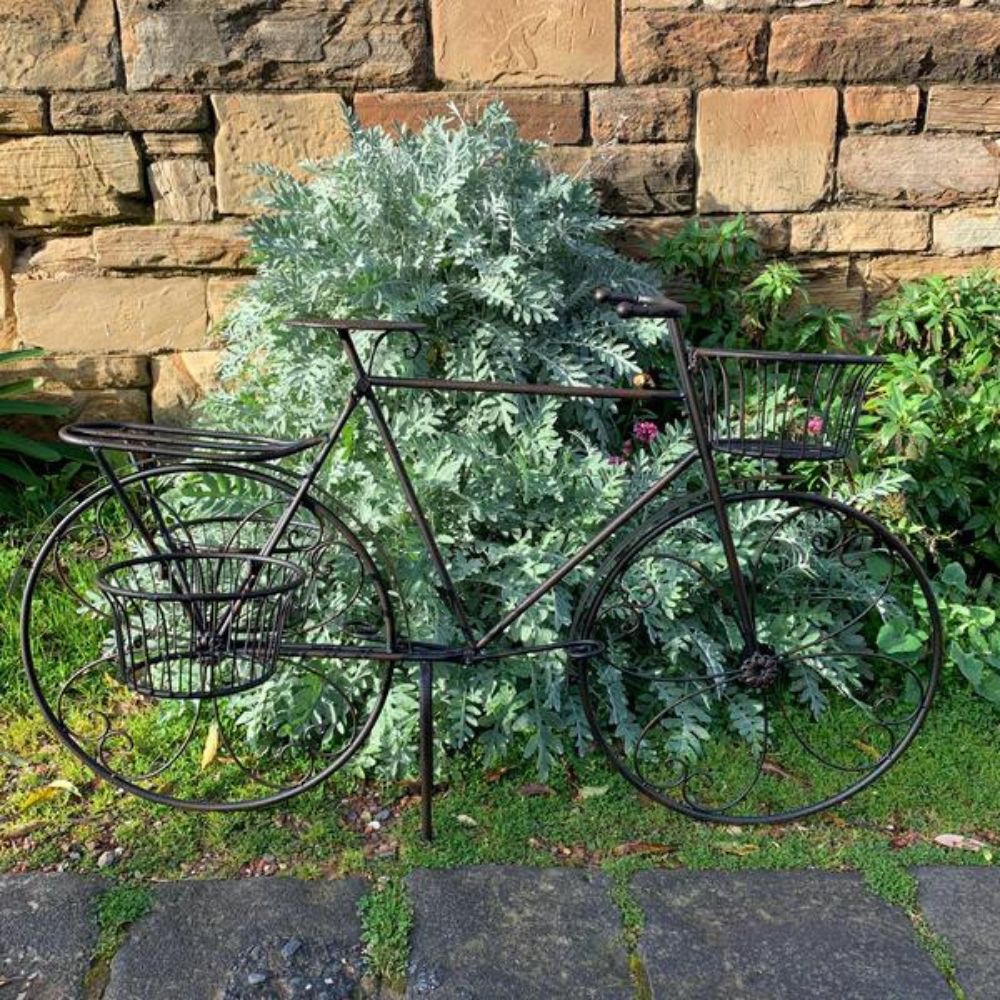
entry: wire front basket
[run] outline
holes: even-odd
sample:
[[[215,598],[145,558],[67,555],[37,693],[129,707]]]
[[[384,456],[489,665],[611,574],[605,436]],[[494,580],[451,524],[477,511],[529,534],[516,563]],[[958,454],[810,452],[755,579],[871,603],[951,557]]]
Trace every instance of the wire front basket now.
[[[242,553],[204,552],[148,556],[110,565],[97,576],[97,586],[111,604],[118,664],[123,682],[137,693],[162,698],[216,698],[256,687],[274,675],[284,624],[306,573],[288,561]]]
[[[827,461],[844,458],[852,447],[862,403],[872,378],[885,359],[878,356],[838,354],[823,355],[723,349],[697,349],[692,352],[692,368],[712,445],[717,451],[754,458],[787,461]]]

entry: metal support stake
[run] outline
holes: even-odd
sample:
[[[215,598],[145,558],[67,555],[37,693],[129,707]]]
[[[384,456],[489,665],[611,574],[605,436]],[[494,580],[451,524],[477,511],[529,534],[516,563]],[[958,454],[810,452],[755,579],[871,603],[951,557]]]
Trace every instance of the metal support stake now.
[[[434,778],[433,755],[433,728],[432,705],[433,662],[426,661],[420,663],[420,698],[419,707],[420,741],[421,801],[421,828],[424,839],[429,842],[433,840],[432,813],[432,802]]]

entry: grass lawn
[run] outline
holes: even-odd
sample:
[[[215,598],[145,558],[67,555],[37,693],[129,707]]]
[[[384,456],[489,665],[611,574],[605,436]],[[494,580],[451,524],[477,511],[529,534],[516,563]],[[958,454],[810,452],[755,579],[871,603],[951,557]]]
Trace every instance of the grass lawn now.
[[[360,872],[377,887],[362,909],[374,965],[388,975],[398,975],[406,937],[406,904],[400,880],[412,867],[504,862],[529,865],[595,865],[604,867],[622,888],[619,900],[627,935],[638,919],[625,888],[628,876],[640,867],[860,869],[873,889],[915,916],[915,882],[905,869],[914,864],[992,864],[1000,859],[1000,716],[948,670],[940,695],[916,743],[884,778],[837,810],[800,823],[758,828],[710,826],[675,815],[641,797],[597,756],[569,759],[542,784],[530,765],[516,759],[487,771],[475,751],[443,762],[435,805],[437,839],[427,845],[419,834],[419,802],[413,784],[366,784],[356,777],[340,777],[282,807],[262,812],[206,815],[169,810],[126,795],[98,779],[64,750],[43,724],[20,679],[16,635],[16,595],[6,595],[0,609],[0,871],[54,870],[97,871],[101,860],[119,885],[140,886],[152,880],[281,874],[315,878]],[[933,838],[954,833],[974,840],[969,849],[940,846]],[[0,572],[9,577],[17,557],[9,546],[0,552]],[[65,621],[68,645],[79,622]]]

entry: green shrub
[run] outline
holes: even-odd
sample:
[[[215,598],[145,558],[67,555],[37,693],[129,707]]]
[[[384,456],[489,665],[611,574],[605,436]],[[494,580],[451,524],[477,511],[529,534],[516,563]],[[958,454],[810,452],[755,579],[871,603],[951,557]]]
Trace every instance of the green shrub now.
[[[947,661],[958,668],[977,694],[1000,707],[1000,629],[996,628],[999,603],[993,578],[988,576],[975,588],[971,587],[961,564],[954,562],[946,565],[935,579],[935,588],[942,616],[944,631],[947,641]]]
[[[896,296],[880,304],[869,323],[883,332],[882,352],[888,354],[888,365],[880,371],[863,421],[862,458],[867,463],[894,463],[906,469],[912,479],[905,491],[905,507],[894,511],[898,525],[911,535],[919,534],[942,563],[955,558],[963,563],[976,584],[987,574],[1000,571],[1000,370],[1000,279],[987,271],[954,278],[932,277],[904,285]]]
[[[702,346],[763,347],[774,350],[808,350],[841,343],[852,323],[848,314],[810,302],[803,275],[792,265],[783,261],[764,262],[758,241],[742,215],[721,224],[705,224],[696,218],[688,222],[675,236],[663,237],[650,254],[668,284],[681,284],[689,312],[683,323],[684,334],[691,343]]]
[[[657,322],[625,322],[593,303],[593,287],[606,283],[636,293],[657,287],[653,272],[616,254],[603,242],[613,224],[601,215],[587,185],[547,171],[501,107],[492,106],[477,125],[431,122],[420,133],[392,141],[379,130],[354,129],[351,152],[318,166],[306,182],[271,170],[265,213],[250,225],[258,274],[223,325],[228,351],[222,370],[234,387],[211,396],[204,408],[208,421],[242,430],[295,438],[329,428],[353,381],[330,334],[289,329],[283,321],[304,314],[415,319],[427,324],[424,350],[414,355],[405,336],[385,339],[377,359],[378,371],[403,375],[607,385],[626,383],[637,372],[642,351],[659,342],[663,332]],[[613,405],[515,397],[394,393],[385,405],[402,454],[475,625],[482,628],[527,594],[620,505],[630,486],[625,472],[608,464],[606,451],[615,434]],[[503,751],[523,733],[543,772],[569,733],[583,734],[580,708],[565,697],[563,661],[527,657],[495,665],[440,669],[437,730],[446,748],[461,748],[478,733],[490,750]],[[443,643],[461,642],[451,615],[440,602],[429,562],[372,427],[359,415],[320,481],[378,535],[385,551],[393,553],[406,634]],[[416,725],[414,677],[400,672],[369,748],[386,772],[399,772],[412,765]],[[582,572],[535,606],[508,634],[517,643],[546,643],[565,636]]]

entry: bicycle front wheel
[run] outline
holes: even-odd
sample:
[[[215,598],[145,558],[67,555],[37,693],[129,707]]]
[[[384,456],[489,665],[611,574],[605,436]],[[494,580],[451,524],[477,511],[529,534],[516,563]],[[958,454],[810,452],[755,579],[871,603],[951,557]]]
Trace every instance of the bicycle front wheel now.
[[[938,680],[942,655],[941,621],[927,576],[906,545],[869,515],[831,498],[787,491],[753,491],[726,496],[724,502],[750,600],[754,630],[741,627],[714,507],[708,501],[681,512],[665,512],[612,552],[577,619],[577,636],[600,643],[601,653],[579,663],[580,693],[594,738],[623,776],[652,798],[695,819],[728,823],[788,822],[839,804],[883,775],[899,758],[925,720]]]
[[[265,636],[272,661],[267,671],[216,691],[202,680],[211,669],[212,651],[179,669],[170,651],[194,638],[195,622],[167,614],[162,603],[132,608],[133,639],[123,647],[122,630],[97,579],[102,570],[150,555],[150,546],[174,560],[243,561],[260,551],[298,485],[273,470],[203,463],[145,469],[94,491],[65,516],[41,544],[28,570],[22,603],[21,644],[25,673],[38,705],[62,743],[97,774],[132,793],[159,803],[197,810],[225,811],[273,805],[316,785],[349,762],[367,739],[384,705],[391,683],[395,634],[389,595],[368,551],[347,525],[321,501],[307,494],[273,555],[301,570],[290,613],[281,616],[281,632]],[[261,640],[250,633],[235,637],[232,648],[261,655]],[[146,581],[170,595],[172,578],[157,579],[154,564]],[[346,649],[341,655],[313,655],[319,645]],[[219,606],[206,604],[199,609],[209,617]]]

